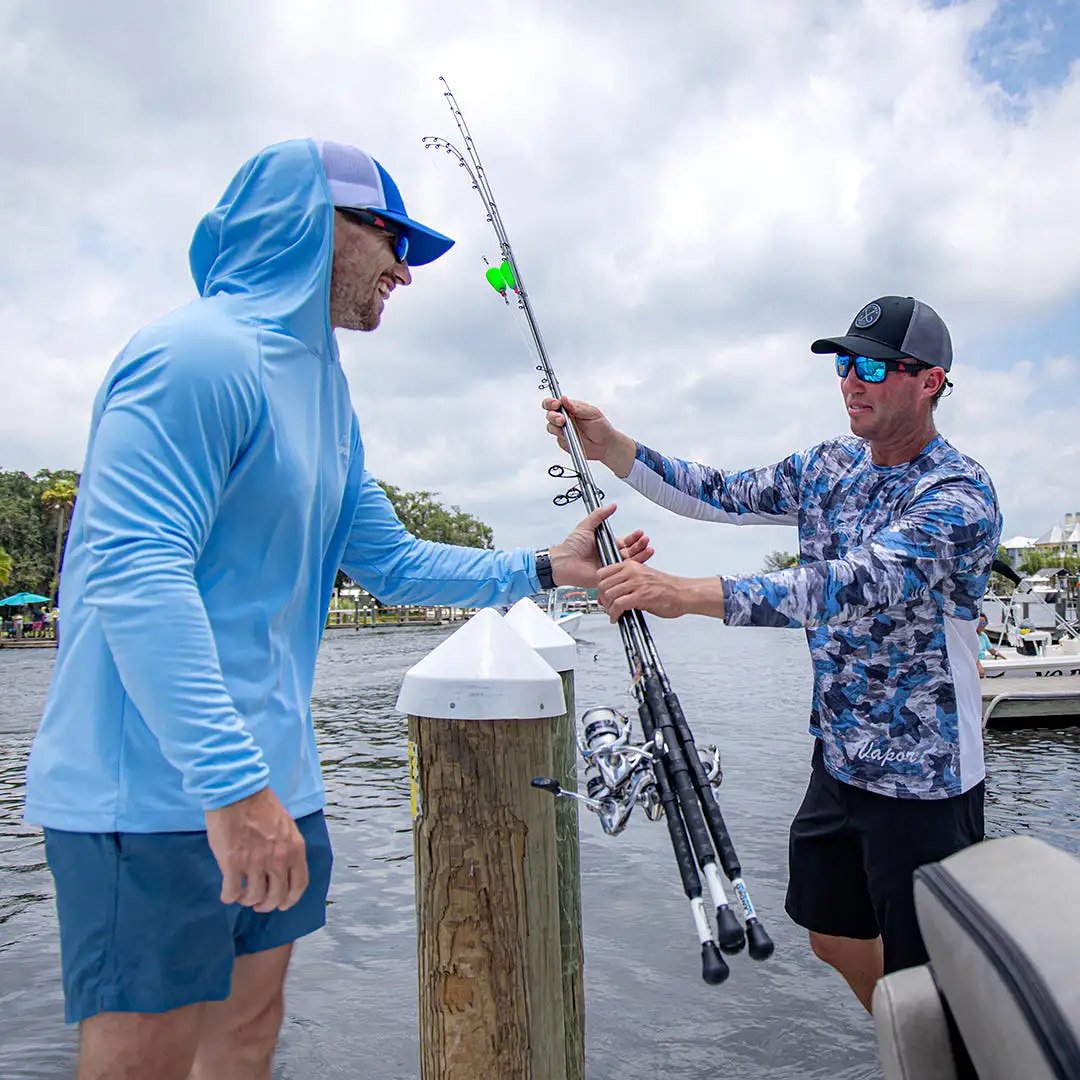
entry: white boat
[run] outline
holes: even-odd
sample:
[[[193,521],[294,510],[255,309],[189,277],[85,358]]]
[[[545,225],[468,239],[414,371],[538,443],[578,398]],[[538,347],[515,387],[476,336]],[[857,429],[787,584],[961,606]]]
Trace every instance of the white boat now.
[[[559,628],[563,630],[574,638],[588,605],[587,594],[580,590],[557,587],[548,592],[547,612]]]
[[[1037,658],[1047,658],[1067,664],[1080,640],[1080,632],[1069,617],[1075,615],[1063,598],[1061,590],[1053,586],[1049,580],[1037,574],[1022,578],[1016,576],[1017,586],[1009,597],[986,593],[981,604],[981,613],[987,618],[987,635],[999,643],[999,649],[1009,661]],[[990,669],[983,661],[988,673],[993,669],[999,674],[1010,672],[1029,674],[1049,672],[1055,665],[1011,663],[1009,667]]]
[[[1052,638],[1058,635],[1063,621],[1056,607],[1057,592],[1035,584],[1031,579],[1026,579],[1010,596],[1001,596],[991,593],[985,594],[980,608],[987,618],[987,632],[992,638],[1011,643],[1015,632],[1023,627],[1035,631],[1047,631]]]
[[[981,659],[986,679],[1080,676],[1080,639],[1065,636],[1058,644],[1051,643],[1049,633],[1036,631],[1026,632],[1021,631],[1018,635],[1018,646],[1001,646],[996,650],[1002,655],[1001,659],[989,657]]]
[[[1026,578],[1008,599],[990,595],[984,598],[982,609],[991,624],[996,611],[999,645],[995,651],[1000,655],[981,659],[984,677],[980,679],[984,726],[1037,725],[1052,722],[1076,722],[1074,718],[1080,715],[1080,638],[1074,626],[1064,620],[1058,608],[1056,591],[1045,589],[1045,583]]]
[[[573,637],[576,637],[576,632],[582,619],[582,613],[578,612],[565,612],[554,617],[557,626]]]
[[[980,680],[982,701],[983,727],[1009,728],[1074,726],[1080,722],[1080,676],[1065,676],[1057,678],[1005,678],[994,681]]]

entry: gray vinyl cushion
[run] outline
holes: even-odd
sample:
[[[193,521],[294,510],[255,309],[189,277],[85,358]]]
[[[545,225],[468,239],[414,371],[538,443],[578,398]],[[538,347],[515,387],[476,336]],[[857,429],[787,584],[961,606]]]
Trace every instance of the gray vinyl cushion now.
[[[930,874],[946,872],[948,884],[979,906],[985,917],[976,917],[976,932],[931,890],[932,879],[924,879],[925,868],[916,873],[915,896],[920,926],[941,993],[945,996],[981,1080],[1052,1080],[1056,1075],[1022,1003],[1035,1000],[1009,984],[1028,966],[1051,1007],[1028,1004],[1036,1016],[1058,1016],[1074,1038],[1080,1026],[1080,860],[1031,837],[1009,837],[983,843],[957,853],[930,870]],[[996,965],[977,940],[992,923],[1005,935],[1023,963],[1010,962],[1007,949],[991,949]],[[1080,1078],[1080,1073],[1067,1069],[1064,1075]]]
[[[885,1080],[957,1080],[942,1002],[927,965],[892,973],[878,982],[873,995],[873,1014]]]

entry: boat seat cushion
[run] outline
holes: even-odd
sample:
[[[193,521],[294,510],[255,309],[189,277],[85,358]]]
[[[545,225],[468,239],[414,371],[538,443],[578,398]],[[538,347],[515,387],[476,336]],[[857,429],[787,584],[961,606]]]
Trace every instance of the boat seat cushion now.
[[[877,982],[873,999],[873,1014],[885,1080],[958,1080],[943,1003],[928,966],[924,965],[892,973]]]
[[[915,900],[920,925],[939,989],[947,1000],[964,1043],[981,1080],[1078,1080],[1080,1071],[1080,860],[1032,837],[1016,836],[983,842],[915,873]]]

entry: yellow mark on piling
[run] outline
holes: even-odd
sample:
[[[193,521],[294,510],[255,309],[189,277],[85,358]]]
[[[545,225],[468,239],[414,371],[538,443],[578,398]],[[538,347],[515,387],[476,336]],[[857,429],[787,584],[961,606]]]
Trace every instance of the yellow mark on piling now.
[[[409,741],[407,746],[408,758],[408,768],[410,789],[411,815],[414,821],[419,817],[421,810],[421,797],[419,785],[419,762],[416,743]]]

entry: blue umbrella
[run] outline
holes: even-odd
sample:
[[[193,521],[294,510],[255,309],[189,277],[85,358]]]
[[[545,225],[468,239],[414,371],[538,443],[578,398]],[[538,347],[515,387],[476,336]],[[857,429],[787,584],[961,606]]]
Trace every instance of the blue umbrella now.
[[[49,603],[49,598],[38,594],[23,592],[1,599],[0,600],[0,606],[16,606],[28,604],[45,603]]]

